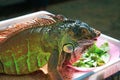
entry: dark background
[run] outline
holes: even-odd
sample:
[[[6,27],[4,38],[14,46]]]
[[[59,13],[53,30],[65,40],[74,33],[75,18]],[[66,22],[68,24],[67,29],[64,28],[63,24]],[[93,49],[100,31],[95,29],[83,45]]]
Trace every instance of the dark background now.
[[[5,5],[0,5],[0,20],[3,20],[19,16],[30,13],[42,10],[45,10],[55,14],[62,14],[66,16],[67,17],[74,19],[79,19],[87,23],[93,27],[101,31],[102,33],[110,36],[120,40],[120,0],[37,0],[23,0],[25,1],[15,3],[13,4]],[[2,3],[4,4],[6,2]],[[13,0],[9,0],[11,1]],[[1,2],[0,4],[2,4]]]

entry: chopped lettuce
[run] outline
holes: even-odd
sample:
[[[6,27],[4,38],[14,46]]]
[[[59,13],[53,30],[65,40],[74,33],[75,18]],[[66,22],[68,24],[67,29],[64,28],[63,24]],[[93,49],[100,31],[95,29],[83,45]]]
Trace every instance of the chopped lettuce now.
[[[109,47],[108,42],[103,43],[99,48],[95,43],[89,48],[89,49],[85,51],[85,52],[80,59],[73,64],[73,66],[81,67],[85,67],[89,68],[92,67],[96,67],[101,66],[108,62],[109,58],[110,58],[110,54],[108,53],[109,49]]]

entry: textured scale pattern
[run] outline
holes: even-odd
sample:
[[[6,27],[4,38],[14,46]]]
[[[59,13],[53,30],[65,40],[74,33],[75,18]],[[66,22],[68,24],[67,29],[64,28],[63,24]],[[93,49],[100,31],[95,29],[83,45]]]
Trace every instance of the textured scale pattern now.
[[[24,74],[29,73],[35,71],[46,64],[47,63],[50,56],[50,53],[48,52],[44,52],[41,48],[39,43],[41,35],[37,34],[43,29],[41,27],[47,26],[52,24],[56,22],[54,21],[49,19],[45,19],[37,18],[33,20],[13,25],[13,27],[1,32],[0,35],[0,36],[5,37],[4,41],[1,40],[0,42],[1,42],[0,46],[3,46],[1,47],[0,48],[0,73],[15,74]],[[22,31],[25,29],[23,28],[28,28],[28,30]],[[14,28],[17,27],[17,29],[13,30],[11,29]],[[20,32],[19,34],[14,34],[17,32],[18,33],[18,31]],[[31,38],[34,36],[35,39]],[[35,28],[38,26],[39,26],[39,28]],[[8,39],[10,38],[8,37],[14,37],[12,38]],[[6,41],[5,42],[5,43],[2,42]]]

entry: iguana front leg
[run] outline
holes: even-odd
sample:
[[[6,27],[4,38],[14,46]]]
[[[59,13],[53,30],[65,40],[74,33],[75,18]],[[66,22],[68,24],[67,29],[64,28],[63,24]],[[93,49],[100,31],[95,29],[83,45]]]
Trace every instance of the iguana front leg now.
[[[52,80],[63,80],[63,79],[60,74],[57,68],[58,67],[59,55],[59,51],[57,50],[53,50],[53,52],[50,57],[48,64],[48,73],[50,76]]]

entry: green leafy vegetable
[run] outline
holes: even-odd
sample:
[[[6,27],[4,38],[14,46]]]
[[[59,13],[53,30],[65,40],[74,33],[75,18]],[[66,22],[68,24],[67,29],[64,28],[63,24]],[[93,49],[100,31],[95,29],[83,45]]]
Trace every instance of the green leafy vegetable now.
[[[104,43],[99,47],[94,43],[82,56],[82,58],[81,58],[72,65],[74,66],[81,67],[85,67],[89,68],[92,67],[96,67],[104,65],[106,62],[107,64],[108,59],[109,61],[110,56],[109,52],[108,54],[109,48],[108,42],[106,42]]]

